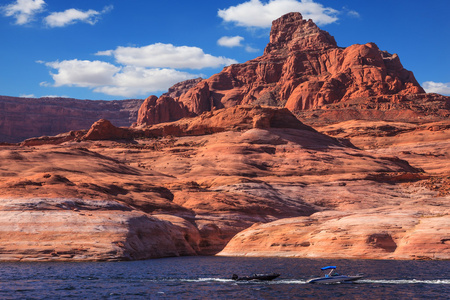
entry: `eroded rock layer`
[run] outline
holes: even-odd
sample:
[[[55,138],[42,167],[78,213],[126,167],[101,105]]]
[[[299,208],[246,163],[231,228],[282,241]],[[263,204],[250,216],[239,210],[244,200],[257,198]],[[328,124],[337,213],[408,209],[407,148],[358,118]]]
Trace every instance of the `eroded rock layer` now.
[[[184,227],[178,226],[176,220],[171,223],[157,217],[133,210],[128,206],[112,201],[106,200],[96,201],[77,198],[55,198],[1,198],[0,220],[1,260],[16,261],[93,260],[97,261],[114,260],[132,260],[184,255],[195,255],[196,251],[191,246],[185,237],[189,236],[194,241],[189,234],[189,227],[194,227],[180,218],[179,224],[186,223]],[[171,217],[172,221],[177,217]]]
[[[450,220],[448,207],[441,212],[445,214],[436,214],[433,207],[425,205],[418,210],[411,210],[403,209],[399,211],[392,210],[383,212],[372,210],[367,210],[347,212],[329,212],[317,213],[307,217],[285,219],[262,225],[256,225],[236,235],[219,255],[230,256],[234,255],[243,256],[276,256],[314,258],[345,259],[351,258],[362,259],[448,259],[450,255],[450,239],[448,234],[435,234],[439,231],[450,232]],[[443,206],[446,199],[433,200],[432,206],[439,202]]]
[[[423,165],[420,154],[405,154],[412,162],[397,157],[395,147],[361,150],[342,140],[325,135],[300,122],[289,110],[263,107],[238,106],[205,113],[198,117],[146,127],[118,128],[105,120],[97,121],[89,131],[74,132],[44,139],[30,140],[21,145],[0,146],[0,187],[2,194],[0,205],[0,260],[109,260],[140,259],[181,255],[211,255],[220,252],[227,255],[278,255],[328,257],[338,252],[349,258],[449,259],[447,226],[449,205],[448,179],[444,173],[434,173],[432,164]],[[425,142],[442,145],[437,164],[445,165],[450,160],[444,144],[446,140],[444,128],[439,135],[428,136]],[[408,145],[380,134],[376,143],[392,143],[406,151]],[[414,129],[417,136],[430,130],[422,125]],[[397,124],[406,136],[411,128],[405,125]],[[389,127],[372,125],[374,134]],[[346,132],[350,136],[355,128],[348,124]],[[323,127],[324,132],[332,132],[333,128]],[[364,140],[354,139],[362,147]],[[436,124],[429,127],[438,129],[442,125]],[[324,251],[328,246],[335,250]]]

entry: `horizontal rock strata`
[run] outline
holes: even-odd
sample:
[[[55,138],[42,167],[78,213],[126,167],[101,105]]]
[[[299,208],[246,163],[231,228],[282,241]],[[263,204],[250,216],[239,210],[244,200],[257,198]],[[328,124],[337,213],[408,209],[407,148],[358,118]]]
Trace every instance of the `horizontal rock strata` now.
[[[422,206],[420,210],[407,210],[380,212],[372,210],[345,212],[329,212],[317,213],[307,217],[285,219],[262,225],[256,225],[236,235],[219,255],[228,256],[276,256],[309,258],[352,259],[448,259],[450,255],[450,225],[449,208],[444,199],[434,199],[446,207],[440,213],[436,213],[433,208]]]
[[[2,198],[0,210],[0,240],[2,241],[0,259],[8,261],[59,261],[63,260],[78,261],[93,260],[97,261],[146,259],[169,256],[190,255],[197,254],[186,239],[189,235],[187,231],[168,222],[141,212],[134,211],[129,207],[114,201],[97,201],[78,199],[50,198]]]
[[[136,121],[138,110],[144,100],[120,100],[116,101],[86,100],[80,100],[65,98],[40,98],[36,99],[0,96],[0,142],[19,142],[32,137],[50,136],[75,130],[87,129],[96,121],[102,118],[108,119],[118,126],[129,126]]]
[[[400,239],[406,241],[403,229],[412,234],[409,243],[416,239],[416,246],[397,256],[379,249],[366,258],[419,258],[443,259],[447,253],[438,247],[421,248],[419,240],[432,236],[444,241],[443,247],[447,247],[444,227],[422,223],[429,219],[445,221],[448,213],[448,192],[445,188],[445,176],[422,172],[420,163],[412,165],[407,161],[377,149],[361,150],[345,141],[328,136],[303,124],[287,110],[264,107],[238,106],[204,113],[200,116],[169,123],[131,128],[119,128],[104,120],[98,122],[88,131],[74,132],[47,139],[0,147],[0,186],[3,198],[0,202],[1,240],[5,242],[0,250],[0,260],[108,260],[139,259],[183,255],[213,255],[224,249],[231,255],[246,255],[253,250],[252,237],[239,244],[243,249],[231,248],[241,235],[256,228],[261,231],[258,239],[286,220],[286,230],[281,233],[275,232],[258,243],[259,247],[268,246],[266,250],[258,249],[257,253],[303,256],[302,252],[295,253],[284,240],[297,239],[295,222],[313,222],[303,232],[310,237],[303,242],[315,242],[309,249],[319,257],[323,251],[318,245],[332,245],[332,234],[341,240],[354,240],[354,250],[344,251],[348,257],[362,257],[363,240],[381,241],[384,233],[389,234],[400,250]],[[398,231],[389,231],[388,226],[402,216],[426,227],[405,225]],[[332,218],[346,216],[346,234],[341,237],[332,228]],[[360,215],[379,222],[365,222],[364,227],[366,239],[361,240],[361,233],[350,225],[352,220],[361,220]],[[412,128],[393,124],[407,134]],[[385,124],[373,128],[375,133],[387,128]],[[429,138],[428,142],[439,142],[439,135]],[[332,233],[320,235],[317,231],[321,228]],[[148,137],[142,132],[151,132]],[[348,125],[350,137],[352,127]]]

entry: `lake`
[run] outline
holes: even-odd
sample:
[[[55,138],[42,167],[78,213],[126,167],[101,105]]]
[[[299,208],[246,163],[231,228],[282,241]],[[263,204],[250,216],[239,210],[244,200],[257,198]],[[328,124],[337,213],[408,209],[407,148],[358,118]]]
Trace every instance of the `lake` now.
[[[0,263],[0,299],[59,299],[63,298],[82,299],[327,299],[331,298],[346,299],[449,299],[450,291],[450,261],[403,261],[371,260],[335,260],[284,258],[242,258],[220,257],[180,257],[128,262],[42,262]],[[306,283],[308,279],[321,275],[320,267],[333,265],[338,267],[337,271],[342,274],[365,273],[365,278],[357,283],[348,284],[316,285]],[[274,273],[280,273],[281,277],[269,282],[237,282],[230,279],[233,273],[243,276],[255,273]]]

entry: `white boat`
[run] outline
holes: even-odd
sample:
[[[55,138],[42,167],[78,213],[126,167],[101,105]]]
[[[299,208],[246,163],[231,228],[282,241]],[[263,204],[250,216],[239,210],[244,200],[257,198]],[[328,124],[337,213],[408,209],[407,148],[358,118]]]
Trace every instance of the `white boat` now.
[[[329,266],[321,268],[322,271],[330,270],[330,272],[323,277],[315,278],[312,279],[307,282],[310,283],[321,284],[342,283],[348,283],[356,281],[364,277],[365,276],[361,274],[355,275],[349,276],[351,275],[341,275],[335,272],[336,268],[336,266]]]

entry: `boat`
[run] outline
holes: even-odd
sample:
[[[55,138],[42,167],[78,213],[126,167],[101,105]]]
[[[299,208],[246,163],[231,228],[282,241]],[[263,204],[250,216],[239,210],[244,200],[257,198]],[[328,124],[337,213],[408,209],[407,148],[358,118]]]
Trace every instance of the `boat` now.
[[[238,275],[234,274],[232,275],[232,279],[236,281],[249,281],[253,280],[268,281],[272,280],[280,276],[280,274],[276,273],[271,273],[269,274],[254,274],[249,276],[245,276],[239,277]]]
[[[337,266],[329,266],[321,268],[322,271],[330,270],[330,272],[324,276],[318,278],[314,278],[308,281],[308,283],[322,284],[341,283],[349,283],[354,282],[364,277],[364,275],[363,274],[353,275],[341,275],[336,272],[335,273],[336,267]]]

